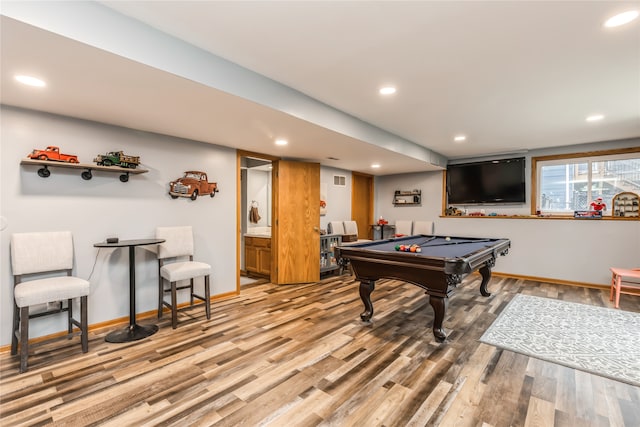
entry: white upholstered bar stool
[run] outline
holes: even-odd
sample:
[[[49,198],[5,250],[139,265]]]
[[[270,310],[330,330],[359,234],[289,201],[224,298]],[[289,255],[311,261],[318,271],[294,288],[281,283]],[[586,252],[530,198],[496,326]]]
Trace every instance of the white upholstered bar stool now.
[[[328,234],[333,235],[343,235],[345,234],[344,229],[344,225],[342,221],[330,221],[328,224],[328,228],[327,230]]]
[[[190,289],[190,307],[194,302],[194,297],[204,302],[206,317],[210,320],[210,279],[211,265],[201,262],[193,261],[194,247],[192,226],[181,226],[177,227],[156,227],[156,238],[166,239],[164,243],[158,245],[159,277],[158,319],[162,317],[164,306],[170,307],[172,315],[172,328],[177,328],[177,290],[184,289]],[[204,277],[204,296],[199,295],[194,292],[194,279]],[[171,293],[171,302],[165,302],[164,293]],[[179,281],[189,281],[188,285],[177,286]],[[165,280],[169,286],[165,288]]]
[[[434,231],[434,223],[431,221],[422,221],[418,220],[413,222],[413,234],[418,235],[433,235]]]
[[[28,370],[29,333],[29,319],[65,312],[68,312],[68,337],[74,334],[73,325],[80,328],[82,352],[88,352],[88,325],[87,302],[90,291],[90,282],[72,275],[74,254],[72,234],[68,231],[52,232],[15,233],[11,237],[10,247],[12,272],[14,279],[14,307],[11,350],[12,355],[17,354],[18,343],[20,347],[20,374]],[[73,318],[73,301],[76,297],[80,299],[80,322]],[[30,307],[47,306],[44,310],[30,313]]]
[[[395,230],[394,237],[411,236],[412,234],[412,221],[410,220],[396,220],[395,223]]]
[[[350,221],[343,221],[344,229],[344,234],[349,235],[353,235],[358,236],[358,227],[357,222],[353,220],[348,220]],[[367,242],[372,241],[369,239],[359,239],[358,237],[357,242]]]

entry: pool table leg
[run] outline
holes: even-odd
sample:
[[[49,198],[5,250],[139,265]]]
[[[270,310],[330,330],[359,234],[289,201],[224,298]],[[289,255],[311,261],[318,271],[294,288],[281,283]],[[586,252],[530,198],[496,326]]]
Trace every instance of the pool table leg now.
[[[365,309],[360,315],[360,316],[363,321],[369,321],[372,317],[374,312],[373,305],[370,298],[371,294],[375,288],[375,280],[364,280],[360,282],[359,291],[361,299],[364,305]]]
[[[442,326],[444,315],[446,308],[446,303],[445,298],[431,295],[429,297],[429,302],[433,309],[434,313],[433,333],[437,341],[441,342],[446,339],[446,334]]]
[[[482,277],[482,281],[480,287],[480,289],[481,295],[487,297],[491,295],[491,293],[487,291],[487,286],[489,281],[491,277],[491,270],[490,266],[485,264],[484,266],[479,269],[479,271]]]

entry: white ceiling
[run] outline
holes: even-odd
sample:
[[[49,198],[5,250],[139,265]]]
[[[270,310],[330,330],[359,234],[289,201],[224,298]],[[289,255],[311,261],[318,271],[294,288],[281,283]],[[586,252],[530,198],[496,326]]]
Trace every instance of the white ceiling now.
[[[296,2],[254,1],[101,1],[107,7],[292,88],[342,112],[450,158],[472,157],[567,145],[640,137],[640,21],[615,29],[605,29],[601,24],[615,13],[640,7],[640,2],[584,1],[377,1],[300,1]],[[365,138],[355,138],[274,109],[3,16],[2,21],[2,103],[245,149],[272,155],[316,161],[326,165],[378,175],[435,169],[427,163],[369,143]],[[17,86],[12,79],[14,73],[32,67],[49,81],[46,95]],[[384,99],[376,91],[384,84],[394,84],[399,92]],[[285,135],[291,143],[285,149],[273,146],[273,139]],[[586,116],[596,113],[605,114],[604,121],[587,123]],[[452,142],[457,133],[468,136],[464,143]],[[373,162],[383,165],[379,170],[369,168]]]

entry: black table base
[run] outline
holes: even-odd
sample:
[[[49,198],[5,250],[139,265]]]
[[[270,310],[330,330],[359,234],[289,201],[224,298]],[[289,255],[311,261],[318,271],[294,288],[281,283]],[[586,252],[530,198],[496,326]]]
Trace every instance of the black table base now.
[[[128,247],[129,251],[129,289],[130,293],[129,297],[130,301],[129,314],[129,326],[123,330],[114,331],[110,333],[105,337],[105,341],[113,343],[121,343],[139,340],[155,334],[158,330],[158,326],[154,325],[145,326],[137,325],[136,320],[135,269],[135,247],[147,245],[157,245],[166,241],[163,239],[139,239],[137,240],[120,240],[113,242],[101,242],[94,244],[94,247],[103,248],[111,248]]]
[[[139,340],[150,336],[154,334],[158,331],[158,325],[141,326],[143,325],[134,324],[123,329],[111,332],[106,336],[105,341],[112,343],[122,343]]]

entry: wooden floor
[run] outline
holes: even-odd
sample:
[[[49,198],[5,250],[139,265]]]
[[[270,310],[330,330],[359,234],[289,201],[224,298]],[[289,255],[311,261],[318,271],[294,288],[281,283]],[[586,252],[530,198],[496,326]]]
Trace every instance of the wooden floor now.
[[[449,336],[445,343],[436,343],[430,330],[433,314],[426,295],[417,287],[396,281],[380,281],[372,296],[376,311],[372,324],[361,323],[359,317],[362,307],[354,277],[346,275],[307,285],[273,286],[265,283],[244,286],[241,296],[213,303],[211,321],[206,321],[202,306],[181,312],[177,331],[171,329],[167,316],[160,323],[160,331],[152,337],[129,344],[105,343],[103,330],[90,334],[90,352],[82,355],[78,338],[35,347],[27,374],[18,375],[17,359],[6,353],[0,355],[1,391],[0,425],[139,426],[320,426],[640,426],[640,388],[478,343],[478,339],[516,292],[610,307],[606,291],[494,277],[488,289],[494,293],[487,299],[478,294],[479,277],[474,275],[463,282],[449,302],[444,324]],[[640,297],[622,296],[621,309],[640,312]]]

